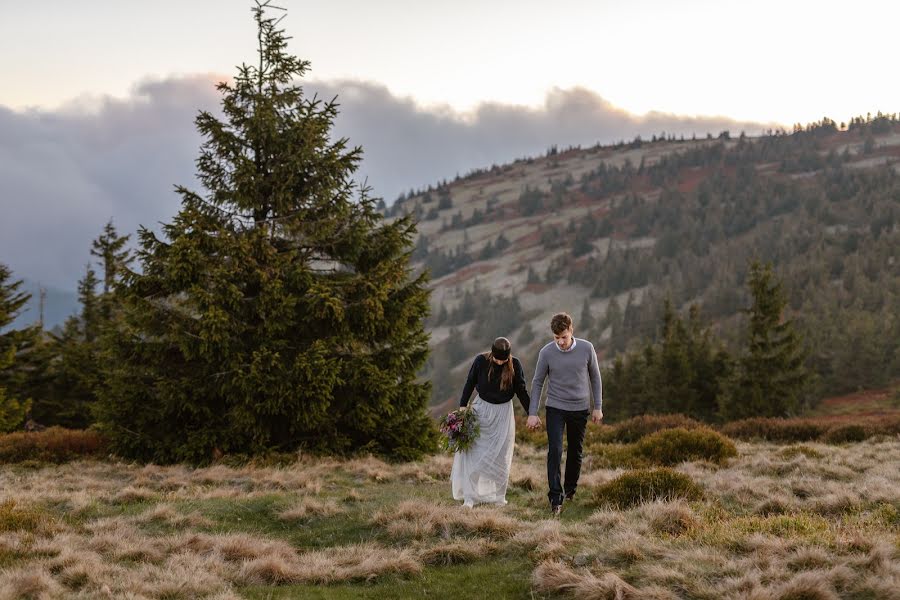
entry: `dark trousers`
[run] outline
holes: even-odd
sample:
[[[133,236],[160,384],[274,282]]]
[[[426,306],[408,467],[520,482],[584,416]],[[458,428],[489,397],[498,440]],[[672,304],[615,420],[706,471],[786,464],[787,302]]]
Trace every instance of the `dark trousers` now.
[[[587,421],[590,415],[590,411],[568,411],[547,406],[546,411],[546,426],[549,444],[547,462],[549,489],[548,497],[552,506],[563,504],[564,494],[574,494],[577,487],[583,456],[583,443]],[[561,484],[561,467],[563,447],[563,429],[566,430],[568,446],[566,459],[564,484]]]

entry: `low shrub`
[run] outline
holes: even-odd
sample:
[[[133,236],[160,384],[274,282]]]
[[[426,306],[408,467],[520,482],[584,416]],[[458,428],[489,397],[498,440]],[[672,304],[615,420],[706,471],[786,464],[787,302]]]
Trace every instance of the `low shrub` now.
[[[707,428],[692,429],[677,428],[662,430],[642,438],[635,444],[633,451],[635,455],[655,465],[670,466],[686,461],[705,460],[719,464],[724,463],[727,458],[737,456],[737,450],[733,442],[717,432]]]
[[[846,416],[838,418],[829,417],[797,418],[753,418],[730,422],[720,426],[719,431],[731,438],[745,440],[764,440],[789,443],[815,441],[823,441],[831,443],[859,442],[874,436],[881,435],[893,436],[900,434],[900,417],[880,415],[870,416]]]
[[[585,454],[590,456],[595,462],[595,466],[612,469],[625,467],[626,468],[634,468],[646,466],[649,462],[634,454],[634,444],[600,443],[595,443],[585,446]]]
[[[98,457],[105,454],[108,446],[106,440],[98,432],[90,430],[71,430],[58,427],[53,427],[39,432],[16,432],[0,436],[0,463],[15,463],[27,461],[34,461],[54,463],[61,463],[82,458]]]
[[[634,417],[612,426],[605,432],[603,441],[623,443],[633,443],[646,436],[662,430],[679,428],[688,430],[706,427],[704,423],[680,414],[660,414],[658,415],[642,415]]]
[[[534,431],[529,430],[526,426],[527,418],[519,416],[515,418],[516,423],[515,428],[516,436],[516,443],[527,443],[539,447],[548,445],[546,430],[542,427]]]
[[[720,432],[731,438],[745,440],[753,440],[758,439],[783,442],[805,442],[820,439],[829,427],[825,424],[806,419],[789,419],[766,417],[755,417],[727,423],[720,428]]]
[[[860,442],[870,437],[871,429],[861,424],[847,424],[833,427],[824,434],[824,442],[831,444],[838,444],[852,442]]]
[[[658,500],[667,501],[679,498],[687,500],[696,500],[702,498],[702,489],[688,476],[668,468],[640,469],[627,472],[595,489],[592,501],[598,506],[610,506],[623,509]]]

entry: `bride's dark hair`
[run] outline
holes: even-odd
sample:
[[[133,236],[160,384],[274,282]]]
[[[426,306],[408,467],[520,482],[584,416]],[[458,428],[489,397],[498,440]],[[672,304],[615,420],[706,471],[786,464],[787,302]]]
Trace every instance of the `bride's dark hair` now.
[[[492,379],[495,367],[502,370],[500,384],[500,389],[505,391],[511,388],[513,383],[514,373],[513,360],[511,354],[511,345],[508,339],[504,337],[499,337],[494,340],[490,351],[483,354],[489,364],[488,380]],[[498,365],[494,362],[494,358],[505,361],[503,365]]]

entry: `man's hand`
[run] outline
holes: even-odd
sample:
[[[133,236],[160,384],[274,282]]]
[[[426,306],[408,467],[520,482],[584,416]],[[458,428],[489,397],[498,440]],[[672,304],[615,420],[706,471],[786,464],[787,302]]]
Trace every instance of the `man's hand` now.
[[[530,430],[535,430],[539,428],[541,424],[541,419],[537,416],[529,416],[526,423],[526,427]]]
[[[602,410],[596,409],[598,410],[593,410],[591,419],[594,424],[600,424],[602,420],[603,416]]]

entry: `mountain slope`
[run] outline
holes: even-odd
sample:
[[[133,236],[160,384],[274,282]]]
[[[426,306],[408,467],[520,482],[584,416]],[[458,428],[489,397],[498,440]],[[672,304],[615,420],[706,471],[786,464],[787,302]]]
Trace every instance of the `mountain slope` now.
[[[793,315],[801,322],[812,350],[810,366],[820,374],[821,394],[882,385],[900,372],[896,340],[900,337],[900,126],[896,117],[878,115],[840,127],[827,119],[791,133],[779,132],[756,138],[720,136],[694,140],[656,139],[585,149],[575,148],[480,171],[399,199],[388,213],[413,212],[420,221],[414,260],[432,273],[431,343],[434,351],[426,375],[434,381],[434,404],[453,403],[473,353],[486,349],[497,334],[509,336],[530,373],[538,348],[549,339],[548,317],[562,309],[573,314],[577,335],[593,340],[603,361],[656,332],[663,297],[670,296],[679,307],[698,302],[726,342],[733,342],[740,328],[740,311],[748,301],[742,284],[750,258],[772,261],[787,286]]]

